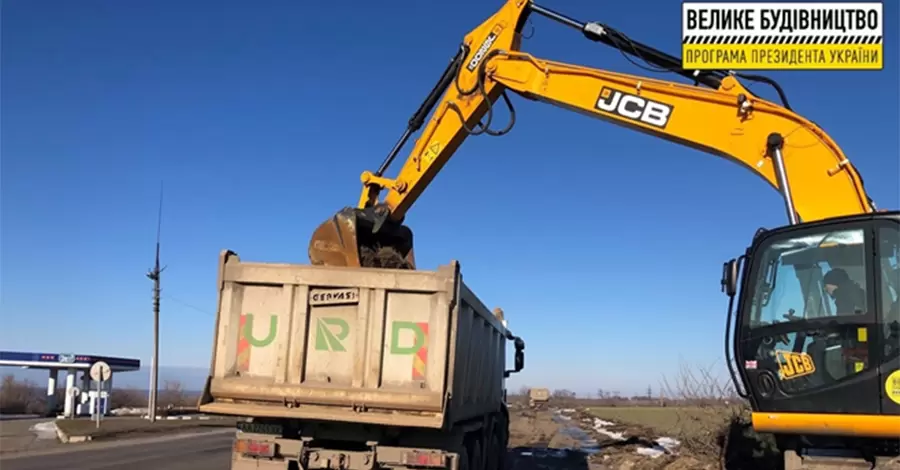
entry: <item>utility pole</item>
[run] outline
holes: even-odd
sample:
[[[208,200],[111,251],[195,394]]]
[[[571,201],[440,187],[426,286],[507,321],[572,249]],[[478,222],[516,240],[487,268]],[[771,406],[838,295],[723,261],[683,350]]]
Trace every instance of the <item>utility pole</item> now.
[[[158,385],[159,338],[160,289],[160,277],[161,273],[165,268],[160,268],[160,246],[161,220],[163,196],[161,181],[160,188],[157,231],[155,254],[155,262],[154,267],[145,275],[153,281],[153,291],[154,337],[153,354],[151,361],[151,366],[150,387],[148,405],[148,418],[151,423],[156,421]]]

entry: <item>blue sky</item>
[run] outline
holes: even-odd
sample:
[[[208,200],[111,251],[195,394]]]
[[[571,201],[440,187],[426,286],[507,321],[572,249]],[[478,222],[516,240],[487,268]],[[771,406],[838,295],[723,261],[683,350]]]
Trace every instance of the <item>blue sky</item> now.
[[[152,263],[160,179],[164,181],[162,364],[207,367],[211,348],[217,254],[228,247],[247,260],[305,263],[308,238],[317,223],[358,198],[360,171],[377,167],[447,63],[463,35],[501,5],[499,1],[426,2],[158,1],[149,2],[5,0],[2,18],[2,286],[0,342],[3,349],[107,354],[149,358],[152,346],[151,282],[143,276]],[[407,217],[417,236],[417,256],[424,269],[460,259],[466,281],[489,306],[503,306],[513,330],[527,341],[527,369],[511,383],[593,390],[642,391],[676,369],[681,359],[693,364],[721,363],[726,300],[718,286],[722,261],[742,252],[756,228],[785,223],[780,196],[751,173],[729,162],[557,108],[513,97],[519,117],[515,130],[503,137],[478,136],[467,141]],[[864,176],[869,192],[883,208],[898,205],[898,130],[897,4],[885,1],[886,65],[882,72],[770,72],[783,85],[795,110],[817,122],[836,140]],[[544,5],[583,20],[606,22],[645,43],[678,54],[680,4],[664,0],[641,3],[550,0]],[[536,16],[534,34],[522,47],[540,57],[643,75],[616,51],[584,39],[579,33]],[[540,178],[538,195],[522,186],[528,178]],[[770,98],[769,90],[758,84],[751,89]]]

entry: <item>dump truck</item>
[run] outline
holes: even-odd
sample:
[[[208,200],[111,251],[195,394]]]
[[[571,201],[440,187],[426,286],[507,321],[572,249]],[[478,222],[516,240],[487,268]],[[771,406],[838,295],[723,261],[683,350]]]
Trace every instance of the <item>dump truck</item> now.
[[[545,388],[529,388],[529,405],[531,408],[535,408],[539,409],[544,407],[548,402],[550,398],[550,393],[549,389]]]
[[[433,271],[243,262],[233,251],[221,252],[218,270],[218,304],[210,372],[198,404],[199,412],[240,417],[233,448],[231,469],[375,469],[379,468],[482,469],[502,469],[510,431],[505,379],[524,368],[524,342],[506,327],[500,311],[491,312],[463,281],[459,263],[454,261]],[[514,367],[507,369],[507,346],[513,343]]]

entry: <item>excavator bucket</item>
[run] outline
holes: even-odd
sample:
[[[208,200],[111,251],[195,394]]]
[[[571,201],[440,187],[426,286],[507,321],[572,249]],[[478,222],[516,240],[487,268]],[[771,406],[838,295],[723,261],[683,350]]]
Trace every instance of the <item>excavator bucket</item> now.
[[[415,269],[412,231],[404,225],[388,220],[378,222],[378,217],[372,209],[345,208],[320,225],[314,232],[309,245],[308,253],[310,261],[313,265],[407,269]]]

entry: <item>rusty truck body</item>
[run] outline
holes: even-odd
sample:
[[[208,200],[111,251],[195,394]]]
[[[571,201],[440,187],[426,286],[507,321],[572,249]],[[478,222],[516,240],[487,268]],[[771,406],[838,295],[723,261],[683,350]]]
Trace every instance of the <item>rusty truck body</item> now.
[[[550,398],[550,393],[549,389],[545,388],[529,388],[529,406],[533,408],[544,408],[548,402]]]
[[[512,334],[463,282],[457,261],[433,271],[312,266],[308,265],[244,262],[234,253],[226,250],[220,254],[218,274],[218,307],[210,372],[198,406],[201,412],[250,418],[238,424],[231,469],[344,469],[411,468],[456,469],[470,468],[501,469],[509,433],[505,378],[524,367],[524,342]],[[506,363],[508,340],[515,345],[514,367],[508,371]]]

